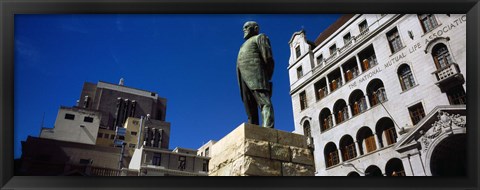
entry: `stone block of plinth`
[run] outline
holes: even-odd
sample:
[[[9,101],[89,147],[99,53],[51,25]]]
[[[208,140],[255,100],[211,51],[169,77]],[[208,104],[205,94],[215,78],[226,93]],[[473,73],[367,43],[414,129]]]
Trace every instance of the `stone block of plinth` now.
[[[212,176],[314,176],[314,164],[312,151],[307,147],[307,138],[302,135],[274,129],[266,128],[255,125],[243,123],[213,145],[210,150],[211,152],[211,158],[209,162],[209,175]]]

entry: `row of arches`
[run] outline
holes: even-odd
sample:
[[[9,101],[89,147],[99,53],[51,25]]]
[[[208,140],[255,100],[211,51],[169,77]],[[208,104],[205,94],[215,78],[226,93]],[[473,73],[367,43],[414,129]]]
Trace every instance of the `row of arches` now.
[[[367,85],[367,92],[365,96],[363,91],[359,89],[353,91],[350,95],[348,99],[348,104],[344,99],[340,99],[335,102],[333,106],[333,112],[328,108],[323,108],[320,113],[319,118],[321,128],[321,132],[331,128],[337,124],[341,123],[347,120],[352,117],[357,115],[367,110],[371,107],[383,102],[387,101],[387,97],[383,83],[380,79],[374,79]]]
[[[392,158],[386,163],[385,168],[385,176],[406,176],[403,164],[401,160],[397,158]],[[384,176],[384,175],[379,167],[375,165],[369,165],[365,170],[363,174],[365,176]],[[361,175],[357,172],[363,172],[361,171],[352,171],[347,174],[347,176],[359,176]]]
[[[388,146],[397,142],[397,135],[393,121],[389,117],[384,117],[379,120],[376,124],[374,133],[369,127],[365,126],[360,128],[357,132],[355,138],[347,134],[342,137],[338,143],[339,147],[335,142],[329,142],[325,144],[324,150],[324,154],[326,167],[334,166],[344,161],[348,161],[361,155],[367,154],[378,149]]]

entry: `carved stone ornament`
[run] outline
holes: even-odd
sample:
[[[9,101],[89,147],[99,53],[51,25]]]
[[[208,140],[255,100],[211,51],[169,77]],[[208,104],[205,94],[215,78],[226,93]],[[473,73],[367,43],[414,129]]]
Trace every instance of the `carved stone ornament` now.
[[[460,115],[458,114],[451,115],[447,112],[439,111],[437,116],[438,120],[433,123],[431,128],[426,132],[420,131],[420,134],[423,136],[419,138],[421,143],[422,143],[422,147],[424,152],[428,149],[431,144],[436,138],[442,134],[447,132],[451,132],[454,128],[465,128],[466,126],[466,119]]]

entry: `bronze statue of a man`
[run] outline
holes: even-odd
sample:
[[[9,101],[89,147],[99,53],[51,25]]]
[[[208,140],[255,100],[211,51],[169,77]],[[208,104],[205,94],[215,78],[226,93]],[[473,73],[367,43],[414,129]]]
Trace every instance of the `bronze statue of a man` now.
[[[274,113],[271,101],[272,91],[272,84],[270,81],[272,78],[274,67],[274,63],[270,43],[268,37],[264,34],[259,34],[259,27],[257,23],[253,21],[247,21],[243,27],[244,37],[245,41],[240,48],[237,61],[237,77],[239,84],[242,100],[244,104],[248,118],[248,123],[259,125],[258,109],[260,109],[262,117],[263,127],[274,128]]]

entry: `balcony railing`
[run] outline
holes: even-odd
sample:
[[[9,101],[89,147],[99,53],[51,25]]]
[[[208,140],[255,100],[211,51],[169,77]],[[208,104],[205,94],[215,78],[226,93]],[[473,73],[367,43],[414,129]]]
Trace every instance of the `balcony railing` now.
[[[337,89],[340,88],[343,84],[343,82],[340,76],[339,78],[337,78],[331,81],[330,86],[331,92],[332,92]]]
[[[318,89],[318,100],[322,99],[328,95],[328,91],[327,87],[323,87],[323,88]]]
[[[349,69],[345,72],[345,76],[346,82],[347,82],[357,77],[360,73],[358,68],[356,67],[352,67],[354,68]]]
[[[345,107],[343,108],[337,112],[337,124],[342,123],[342,122],[347,120],[348,119],[349,119],[348,111],[348,107]]]
[[[355,37],[355,40],[358,41],[365,37],[369,32],[370,25],[369,27],[360,32],[360,34]]]
[[[121,170],[113,169],[98,167],[91,167],[90,170],[90,175],[93,176],[120,176],[121,172]]]
[[[367,106],[365,98],[362,98],[358,100],[353,103],[353,115],[356,115],[363,112],[367,110]]]
[[[332,115],[329,115],[328,117],[323,120],[323,130],[325,130],[329,129],[333,127],[333,124]]]
[[[387,97],[386,94],[385,89],[386,88],[382,87],[378,89],[372,93],[371,106],[377,105],[378,103],[387,101]]]
[[[460,74],[460,70],[458,64],[455,63],[451,63],[451,64],[438,70],[434,72],[437,78],[437,81],[440,82],[444,81],[445,80],[458,74]]]

